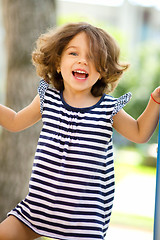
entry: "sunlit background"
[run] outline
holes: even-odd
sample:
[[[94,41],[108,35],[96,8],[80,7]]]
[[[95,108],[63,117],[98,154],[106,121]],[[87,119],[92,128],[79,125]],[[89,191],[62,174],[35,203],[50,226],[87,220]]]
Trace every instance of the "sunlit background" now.
[[[113,95],[117,97],[127,92],[132,92],[132,101],[126,106],[125,110],[134,117],[137,118],[142,112],[147,104],[151,93],[160,83],[160,0],[57,0],[56,8],[57,16],[57,26],[67,22],[86,21],[103,28],[114,36],[121,47],[121,60],[131,64],[129,71],[125,74]],[[158,131],[157,129],[150,141],[146,144],[138,145],[130,142],[114,132],[115,165],[116,183],[116,191],[112,217],[110,227],[108,234],[107,240],[115,240],[119,239],[128,240],[136,239],[147,240],[151,240],[153,235],[154,206],[155,196],[155,182],[157,145],[157,135]],[[4,43],[5,32],[3,26],[2,20],[0,15],[0,50],[1,54],[0,59],[0,102],[3,103],[5,98],[5,73],[6,61]]]

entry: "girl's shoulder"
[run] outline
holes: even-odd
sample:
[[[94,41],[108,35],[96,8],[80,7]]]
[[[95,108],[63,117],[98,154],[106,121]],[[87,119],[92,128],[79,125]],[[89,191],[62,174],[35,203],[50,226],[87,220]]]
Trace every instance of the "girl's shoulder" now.
[[[107,106],[108,105],[112,106],[115,110],[119,108],[121,109],[122,108],[129,102],[132,96],[133,95],[129,92],[117,98],[114,97],[110,95],[106,94],[104,96],[104,102]]]
[[[40,104],[41,114],[43,111],[43,107],[45,99],[46,94],[47,96],[48,97],[52,98],[50,99],[59,98],[60,94],[60,90],[59,92],[56,88],[53,87],[49,84],[43,79],[41,79],[39,83],[38,89],[37,89],[40,99]]]
[[[104,98],[104,102],[106,102],[106,105],[110,108],[111,114],[111,121],[113,124],[113,119],[112,119],[114,115],[116,115],[130,100],[132,96],[133,95],[129,92],[123,95],[118,98],[116,98],[112,96],[106,94]]]
[[[55,88],[49,84],[43,79],[41,79],[39,83],[38,89],[38,93],[40,94],[45,93],[48,88],[50,91],[59,93],[59,91]]]
[[[114,97],[110,95],[106,94],[105,95],[104,99],[105,101],[113,103],[117,105],[121,105],[122,103],[122,105],[128,103],[130,100],[132,96],[133,95],[129,92],[117,98]]]

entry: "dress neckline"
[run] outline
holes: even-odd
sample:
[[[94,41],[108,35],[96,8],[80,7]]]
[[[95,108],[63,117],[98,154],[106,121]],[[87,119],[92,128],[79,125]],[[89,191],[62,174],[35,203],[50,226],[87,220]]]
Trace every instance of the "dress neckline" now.
[[[105,96],[105,94],[102,95],[102,96],[97,103],[91,106],[83,108],[74,107],[70,105],[67,103],[66,102],[63,97],[63,91],[60,92],[60,97],[62,102],[66,109],[73,111],[80,112],[86,112],[91,110],[99,106],[100,104],[103,100]]]

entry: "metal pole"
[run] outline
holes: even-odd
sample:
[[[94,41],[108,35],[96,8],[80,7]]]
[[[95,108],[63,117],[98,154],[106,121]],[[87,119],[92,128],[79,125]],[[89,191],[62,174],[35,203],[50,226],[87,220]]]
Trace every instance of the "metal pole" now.
[[[156,177],[156,186],[155,201],[155,205],[154,222],[154,233],[153,240],[160,240],[160,118],[159,120],[159,128],[158,141],[158,145],[157,160]]]

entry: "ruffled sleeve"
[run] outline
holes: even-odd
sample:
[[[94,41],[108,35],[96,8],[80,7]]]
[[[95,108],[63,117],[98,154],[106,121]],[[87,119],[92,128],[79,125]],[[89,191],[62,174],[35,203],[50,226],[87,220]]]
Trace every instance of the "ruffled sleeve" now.
[[[130,93],[127,93],[118,98],[115,98],[115,103],[111,117],[111,122],[113,125],[113,116],[117,114],[130,100],[132,96],[133,95],[129,92]]]
[[[49,85],[46,81],[42,79],[43,80],[40,80],[39,86],[37,90],[40,97],[40,111],[42,115],[43,112],[43,107],[44,101],[45,93]]]

